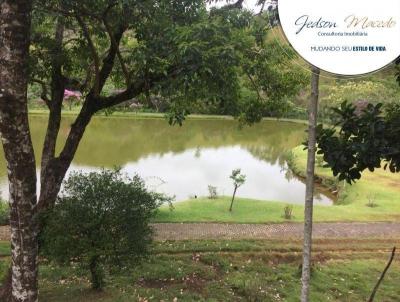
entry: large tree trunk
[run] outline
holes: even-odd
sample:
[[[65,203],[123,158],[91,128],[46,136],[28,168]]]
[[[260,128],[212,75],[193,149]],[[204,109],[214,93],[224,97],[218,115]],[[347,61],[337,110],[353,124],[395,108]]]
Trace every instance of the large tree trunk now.
[[[319,80],[320,70],[317,68],[313,68],[312,71],[311,96],[311,100],[309,108],[308,146],[307,170],[305,203],[304,222],[304,239],[303,254],[302,277],[302,283],[301,302],[309,302],[309,288],[311,269],[311,259],[312,237],[313,211],[314,178],[315,166],[316,140],[316,132],[319,94]]]
[[[37,281],[37,226],[35,219],[37,198],[36,193],[36,170],[34,153],[30,135],[27,105],[27,67],[29,47],[29,40],[31,9],[31,1],[25,0],[1,0],[0,25],[0,130],[8,170],[9,190],[11,238],[12,278],[11,285],[12,289],[11,300],[17,302],[32,302],[38,300]]]

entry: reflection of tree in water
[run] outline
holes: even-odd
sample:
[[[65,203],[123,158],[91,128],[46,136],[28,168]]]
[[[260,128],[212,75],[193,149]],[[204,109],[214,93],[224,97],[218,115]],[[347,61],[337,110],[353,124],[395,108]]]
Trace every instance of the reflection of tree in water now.
[[[260,160],[265,161],[271,164],[275,164],[278,163],[280,167],[281,166],[285,163],[285,161],[281,159],[283,154],[285,150],[280,149],[281,146],[267,145],[263,145],[265,146],[247,146],[246,149],[256,158]]]
[[[282,171],[283,172],[284,172],[285,177],[288,181],[289,182],[295,178],[296,177],[292,170],[289,167],[285,162],[284,168],[283,166]]]
[[[297,176],[289,167],[287,163],[287,157],[286,152],[291,150],[293,148],[285,149],[286,148],[285,144],[281,145],[274,144],[276,145],[256,146],[249,146],[245,148],[256,158],[264,161],[274,165],[279,165],[282,174],[284,174],[285,178],[288,182],[292,181],[294,179],[298,180],[305,184],[305,180],[302,178]],[[323,186],[316,184],[316,188],[314,196],[317,200],[321,199],[325,196],[329,197],[331,200],[335,201],[336,199],[335,195]]]
[[[94,119],[87,130],[74,160],[74,164],[111,167],[116,165],[121,166],[129,162],[133,162],[150,155],[163,155],[171,152],[177,154],[190,149],[203,148],[216,148],[230,146],[240,146],[244,148],[250,148],[263,159],[273,162],[279,159],[282,150],[290,149],[300,144],[303,140],[305,127],[300,124],[283,122],[265,121],[252,126],[239,129],[237,120],[187,120],[182,127],[170,127],[165,119],[151,119],[109,118],[99,117]],[[30,122],[33,140],[37,158],[39,158],[46,128],[47,118],[42,116],[32,116]],[[64,140],[68,134],[72,119],[66,116],[62,121],[60,132],[60,141]],[[2,172],[6,173],[4,158],[0,156],[0,166],[4,168]],[[59,143],[58,150],[62,147]]]
[[[197,147],[194,154],[195,158],[200,158],[201,156],[201,148],[199,147]]]
[[[259,147],[255,146],[251,146],[246,148],[254,157],[260,160],[265,161],[271,164],[279,166],[281,170],[280,172],[285,175],[285,178],[289,181],[296,177],[293,173],[291,169],[288,167],[286,159],[286,153],[288,150],[283,149],[283,146],[265,146]]]

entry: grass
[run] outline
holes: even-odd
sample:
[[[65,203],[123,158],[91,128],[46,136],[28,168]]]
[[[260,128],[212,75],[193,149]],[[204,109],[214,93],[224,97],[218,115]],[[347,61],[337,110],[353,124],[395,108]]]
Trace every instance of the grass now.
[[[107,115],[103,113],[96,114],[96,118],[121,118],[144,119],[165,119],[166,115],[163,113],[139,112],[117,111],[111,114]],[[187,119],[214,120],[233,120],[235,117],[224,115],[218,115],[196,114],[187,115]],[[262,120],[273,121],[277,120],[285,122],[292,122],[296,123],[307,124],[307,121],[301,119],[283,118],[274,118],[266,117]],[[75,116],[79,114],[80,108],[76,107],[71,110],[63,110],[62,113],[63,116]],[[49,111],[46,109],[39,109],[30,109],[28,114],[35,115],[48,115]]]
[[[3,257],[8,256],[10,253],[10,243],[8,242],[0,241],[0,258]]]
[[[341,189],[338,204],[331,206],[315,206],[314,215],[316,222],[349,221],[400,221],[400,175],[377,169],[374,173],[365,172],[361,180],[354,185],[340,184]],[[303,221],[303,205],[293,205],[293,218],[289,220],[285,219],[284,214],[285,203],[280,202],[255,200],[243,198],[236,198],[233,212],[229,212],[230,197],[221,197],[217,199],[199,198],[174,204],[175,209],[171,212],[168,207],[162,207],[155,220],[157,222],[215,222],[238,223],[278,223],[290,221],[299,222]],[[290,160],[290,164],[295,174],[304,177],[306,162],[306,153],[301,146],[293,149],[293,155]],[[337,188],[338,185],[330,170],[317,165],[316,172],[318,180],[326,186]],[[374,206],[371,208],[371,195]]]
[[[66,267],[53,266],[42,259],[40,269],[40,301],[53,302],[72,302],[161,301],[298,301],[300,286],[301,241],[217,241],[202,241],[158,242],[154,244],[151,255],[142,263],[131,270],[107,276],[107,285],[103,292],[96,292],[91,290],[86,272],[72,266]],[[384,240],[335,240],[331,241],[317,240],[315,243],[313,273],[311,292],[311,302],[340,301],[366,301],[387,260],[390,248],[396,241]],[[394,302],[400,299],[398,288],[400,269],[399,261],[395,261],[388,273],[376,297],[376,301]]]
[[[99,113],[95,117],[102,117],[111,118],[115,117],[132,118],[139,118],[143,119],[148,118],[152,119],[153,118],[159,119],[160,118],[165,118],[165,114],[163,113],[139,112],[129,111],[116,111],[110,114]],[[218,119],[222,120],[229,119],[234,119],[230,116],[218,115],[206,115],[194,114],[187,117],[190,119]],[[79,114],[81,107],[75,107],[71,110],[62,110],[62,114],[66,116],[74,116]],[[29,113],[33,115],[47,115],[49,110],[45,109],[29,109]]]
[[[280,202],[268,202],[242,198],[236,198],[234,204],[233,211],[229,213],[230,197],[220,197],[217,199],[199,198],[174,204],[174,210],[171,211],[168,207],[162,207],[154,220],[157,222],[214,222],[239,223],[261,223],[274,222],[276,223],[285,221],[284,216],[284,204]],[[295,222],[301,220],[301,206],[294,207],[293,213]]]
[[[331,186],[336,184],[339,188],[339,204],[332,208],[332,214],[338,213],[344,217],[349,217],[354,216],[354,220],[364,221],[381,220],[399,221],[400,217],[400,174],[391,173],[383,169],[378,169],[373,172],[367,171],[363,172],[361,180],[352,185],[343,182],[339,184],[332,174],[331,169],[322,167],[317,159],[316,172],[317,178],[326,186]],[[303,178],[306,165],[306,152],[302,147],[298,147],[293,150],[293,158],[291,161],[291,167],[295,174]],[[316,210],[316,218],[320,220],[322,212]],[[369,206],[372,201],[374,207]]]

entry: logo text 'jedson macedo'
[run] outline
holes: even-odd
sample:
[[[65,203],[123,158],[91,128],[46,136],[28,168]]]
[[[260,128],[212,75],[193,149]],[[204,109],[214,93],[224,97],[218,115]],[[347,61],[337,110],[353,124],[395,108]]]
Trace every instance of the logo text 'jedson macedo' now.
[[[396,26],[396,22],[392,16],[386,20],[372,20],[366,16],[362,17],[358,17],[354,15],[350,15],[344,19],[347,28],[359,29],[378,28],[392,28]],[[321,17],[315,20],[312,20],[309,15],[303,15],[296,20],[295,24],[298,28],[296,35],[303,31],[304,28],[311,29],[326,29],[337,28],[338,26],[337,22],[325,20]]]

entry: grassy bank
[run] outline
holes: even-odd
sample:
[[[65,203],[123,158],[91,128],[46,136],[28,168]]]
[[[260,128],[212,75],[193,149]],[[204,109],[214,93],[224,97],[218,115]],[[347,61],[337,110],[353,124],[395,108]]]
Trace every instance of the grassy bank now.
[[[95,115],[96,118],[120,118],[143,119],[165,119],[166,115],[163,113],[132,112],[121,111],[117,111],[107,115],[103,113],[100,113]],[[202,120],[234,120],[234,117],[225,115],[217,115],[195,114],[187,115],[187,119]],[[308,124],[306,120],[299,119],[283,118],[263,118],[263,120],[270,121],[295,122],[294,123]],[[30,109],[29,112],[30,115],[48,115],[48,110],[44,109]],[[63,116],[75,116],[79,114],[79,108],[69,110],[63,110],[62,113]]]
[[[143,263],[132,270],[107,277],[107,285],[103,292],[90,291],[87,273],[74,267],[61,267],[50,265],[43,260],[40,269],[40,301],[53,302],[84,302],[98,301],[102,302],[131,301],[287,301],[298,301],[300,282],[301,242],[233,241],[185,241],[181,242],[166,242],[156,243],[151,256]],[[311,289],[311,301],[317,302],[336,301],[366,301],[368,296],[385,264],[390,248],[395,242],[383,241],[315,241],[313,275]],[[399,263],[395,262],[389,271],[377,295],[376,300],[390,302],[399,301],[398,280],[400,273]],[[2,258],[3,264],[8,260]]]
[[[113,118],[119,117],[126,118],[134,118],[147,119],[145,118],[154,119],[161,119],[166,118],[165,113],[138,112],[116,111],[109,114],[99,113],[94,116],[98,117]],[[234,119],[230,116],[218,115],[198,115],[194,114],[187,117],[190,119],[221,119],[219,120]],[[62,113],[63,116],[75,116],[79,114],[81,108],[75,108],[71,110],[63,110]],[[47,115],[49,110],[44,109],[30,109],[29,112],[32,115]]]
[[[331,206],[315,206],[314,215],[316,222],[341,221],[400,221],[400,175],[377,169],[374,173],[365,172],[361,180],[353,185],[338,183],[332,175],[329,169],[323,168],[317,163],[316,173],[318,181],[334,190],[339,190],[338,204]],[[175,204],[175,208],[172,212],[166,207],[161,209],[156,219],[157,222],[220,222],[243,223],[275,223],[291,221],[299,222],[303,220],[303,205],[293,205],[293,217],[289,220],[285,219],[284,214],[285,202],[263,201],[240,198],[236,198],[233,212],[229,212],[230,197],[221,197],[214,200],[199,198]],[[293,150],[292,155],[289,160],[291,167],[295,174],[304,177],[306,162],[306,153],[301,146]]]
[[[200,198],[178,203],[174,205],[174,210],[172,211],[167,207],[162,207],[154,221],[157,222],[172,222],[176,223],[185,222],[213,222],[236,223],[271,223],[294,222],[302,222],[304,209],[302,205],[293,205],[292,220],[285,219],[284,214],[285,203],[281,202],[262,201],[243,198],[236,198],[232,213],[228,211],[230,201],[230,197],[222,197],[212,200],[205,198]],[[314,206],[315,222],[343,222],[392,221],[396,221],[400,220],[399,203],[387,201],[385,204],[380,198],[378,207],[369,207],[365,204],[369,201],[363,200],[353,204],[329,206]]]
[[[317,156],[316,173],[316,177],[319,182],[326,186],[338,191],[338,205],[334,206],[331,210],[339,211],[345,215],[350,212],[360,216],[365,215],[374,220],[400,220],[400,174],[391,173],[383,169],[378,169],[373,172],[367,171],[363,172],[361,180],[352,185],[343,182],[339,182],[334,178],[330,169],[322,167],[322,160]],[[300,177],[305,177],[307,155],[303,147],[298,147],[293,150],[291,159],[289,161],[292,171]]]

